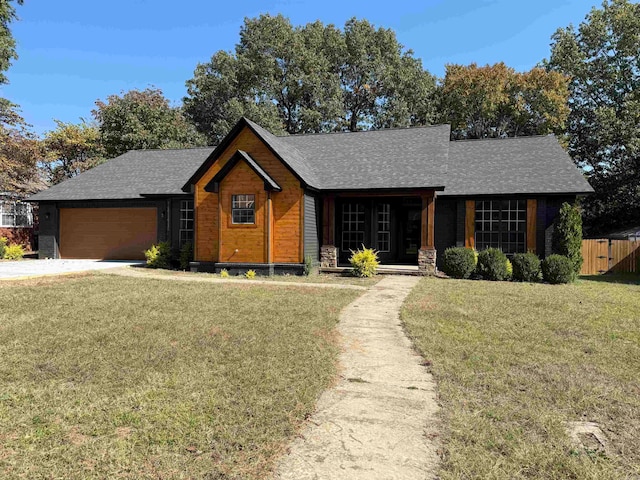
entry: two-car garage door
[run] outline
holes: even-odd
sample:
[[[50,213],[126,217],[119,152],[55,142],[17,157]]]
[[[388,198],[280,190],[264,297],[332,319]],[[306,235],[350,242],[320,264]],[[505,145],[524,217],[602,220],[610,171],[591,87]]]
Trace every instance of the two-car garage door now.
[[[144,251],[157,241],[157,208],[60,208],[60,232],[59,245],[61,258],[94,259],[119,259],[123,260],[144,259]]]

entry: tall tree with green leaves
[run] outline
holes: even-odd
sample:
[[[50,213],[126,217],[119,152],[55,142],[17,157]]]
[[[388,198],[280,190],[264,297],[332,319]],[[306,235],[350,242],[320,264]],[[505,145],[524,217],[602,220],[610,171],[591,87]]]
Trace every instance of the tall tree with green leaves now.
[[[567,129],[569,152],[576,164],[585,169],[597,194],[586,198],[583,204],[585,221],[591,233],[601,233],[611,229],[640,224],[640,4],[624,0],[605,0],[600,8],[594,7],[577,29],[571,26],[557,30],[552,38],[551,57],[543,63],[548,70],[560,72],[571,77],[570,90],[570,112]]]
[[[104,154],[100,139],[100,133],[97,126],[83,122],[76,124],[55,120],[57,128],[46,133],[43,143],[45,154],[40,166],[44,172],[49,183],[56,184],[66,179],[71,178],[103,162]]]
[[[317,22],[295,27],[283,16],[262,15],[257,18],[245,20],[235,52],[216,52],[209,63],[198,65],[193,78],[187,82],[188,95],[184,100],[186,113],[201,131],[215,141],[222,137],[241,115],[245,115],[276,133],[283,131],[292,134],[430,124],[434,117],[433,98],[435,78],[423,69],[420,60],[398,42],[393,31],[376,27],[365,20],[350,19],[343,30]]]
[[[11,22],[17,19],[15,8],[13,4],[14,0],[0,0],[0,84],[4,84],[8,82],[5,73],[11,65],[12,60],[17,58],[16,47],[16,43],[9,26]],[[15,4],[22,5],[23,0],[15,0]]]
[[[452,139],[519,136],[554,133],[562,133],[569,111],[567,104],[568,98],[568,78],[557,72],[548,72],[540,68],[535,68],[528,72],[520,73],[500,62],[494,65],[479,66],[475,63],[467,66],[451,64],[446,66],[446,75],[439,88],[440,108],[440,121],[452,124]]]
[[[184,116],[181,108],[172,107],[160,89],[148,88],[144,90],[132,90],[121,95],[111,95],[104,101],[96,101],[97,108],[92,112],[98,124],[101,144],[107,157],[112,157],[120,155],[131,149],[151,149],[184,148],[206,145],[206,140]]]

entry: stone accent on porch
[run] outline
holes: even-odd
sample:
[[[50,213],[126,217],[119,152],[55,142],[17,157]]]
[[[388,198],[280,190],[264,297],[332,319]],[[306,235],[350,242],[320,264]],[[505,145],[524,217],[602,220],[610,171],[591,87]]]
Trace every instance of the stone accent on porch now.
[[[436,267],[436,252],[435,248],[420,248],[418,252],[418,268],[419,272],[423,275],[435,275],[437,270]]]
[[[338,265],[338,253],[336,247],[332,245],[323,245],[320,250],[320,268],[336,268]]]

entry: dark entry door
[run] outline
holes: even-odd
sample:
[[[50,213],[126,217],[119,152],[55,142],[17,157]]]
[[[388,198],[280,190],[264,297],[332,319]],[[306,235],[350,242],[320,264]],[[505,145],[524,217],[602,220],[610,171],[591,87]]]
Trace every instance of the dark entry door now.
[[[378,251],[378,257],[381,263],[393,263],[398,261],[402,235],[398,228],[398,213],[402,210],[400,199],[383,199],[372,198],[368,199],[345,199],[336,205],[337,240],[339,253],[339,263],[347,264],[352,251],[364,246]],[[417,249],[415,257],[417,262]]]

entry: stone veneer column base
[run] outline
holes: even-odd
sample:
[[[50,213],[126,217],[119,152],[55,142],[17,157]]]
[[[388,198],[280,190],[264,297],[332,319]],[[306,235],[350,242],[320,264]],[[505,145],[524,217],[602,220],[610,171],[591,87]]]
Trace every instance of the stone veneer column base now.
[[[435,275],[437,270],[436,267],[436,250],[432,248],[421,248],[418,252],[418,268],[421,275]]]
[[[332,245],[323,245],[320,250],[320,264],[321,268],[337,268],[337,248]]]

